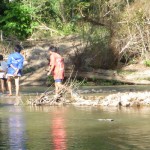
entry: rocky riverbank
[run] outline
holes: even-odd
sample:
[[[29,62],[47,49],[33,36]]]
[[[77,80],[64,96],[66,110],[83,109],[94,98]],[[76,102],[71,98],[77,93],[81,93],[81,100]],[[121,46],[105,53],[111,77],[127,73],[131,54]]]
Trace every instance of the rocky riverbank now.
[[[82,106],[102,106],[119,107],[133,107],[146,106],[150,106],[150,92],[127,92],[123,93],[119,93],[111,94],[107,96],[103,97],[104,96],[96,96],[92,97],[92,96],[82,97],[77,94],[74,94],[73,97],[75,100],[75,102],[73,102],[73,105]]]
[[[85,71],[80,71],[76,72],[75,70],[73,73],[73,65],[70,59],[71,56],[75,56],[74,46],[72,46],[72,42],[73,43],[75,39],[71,40],[72,39],[66,39],[66,41],[57,41],[57,44],[55,42],[51,42],[53,43],[60,47],[62,56],[64,57],[66,66],[65,75],[66,78],[70,78],[70,75],[73,79],[77,78],[84,79],[91,79],[95,82],[100,79],[110,81],[110,86],[112,81],[114,81],[119,82],[124,84],[141,85],[149,85],[150,83],[150,67],[146,67],[143,62],[138,62],[140,63],[136,64],[125,65],[115,69],[116,70],[93,69],[91,67],[89,70]],[[50,44],[49,42],[45,43],[39,42],[27,47],[24,51],[25,62],[23,71],[24,73],[22,77],[21,78],[21,84],[22,86],[27,85],[46,85],[47,83],[47,73],[45,70],[47,67],[48,62],[47,60],[48,56],[47,51]],[[133,92],[129,91],[122,93],[120,92],[103,97],[104,96],[93,96],[95,97],[89,96],[82,96],[78,94],[74,93],[72,96],[74,100],[74,101],[70,102],[74,105],[85,106],[110,106],[117,107],[124,106],[122,107],[144,106],[149,106],[150,104],[150,92]],[[97,93],[102,92],[100,91],[90,91]],[[80,45],[77,40],[75,44]],[[45,100],[47,101],[48,96]]]
[[[70,89],[65,87],[62,91],[60,95],[54,95],[54,91],[48,91],[39,95],[36,96],[36,97],[29,99],[28,104],[31,105],[57,105],[66,105],[85,106],[93,106],[112,107],[135,107],[150,106],[150,93],[147,89],[147,91],[136,91],[136,90],[131,92],[130,90],[126,91],[120,91],[110,90],[110,92],[106,91],[103,90],[105,89],[99,89],[82,90],[84,89],[76,90],[70,90],[73,88],[70,88]]]

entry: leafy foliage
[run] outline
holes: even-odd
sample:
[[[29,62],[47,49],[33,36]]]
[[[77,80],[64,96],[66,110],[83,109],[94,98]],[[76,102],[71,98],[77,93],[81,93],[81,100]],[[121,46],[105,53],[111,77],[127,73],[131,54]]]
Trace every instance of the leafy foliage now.
[[[119,22],[117,23],[115,23],[114,32],[115,32],[113,42],[119,54],[119,61],[121,61],[127,63],[134,62],[132,61],[139,58],[146,59],[146,61],[149,57],[149,53],[150,47],[149,43],[150,43],[149,38],[150,40],[149,27],[149,21],[148,21],[150,17],[149,14],[148,4],[150,4],[150,1],[146,0],[144,2],[141,0],[137,0],[139,1],[132,1],[132,3],[127,4],[127,6],[121,14],[118,14]]]
[[[95,0],[29,0],[1,0],[0,7],[0,23],[1,29],[5,35],[13,37],[15,36],[21,39],[25,39],[28,38],[38,31],[43,34],[44,37],[52,36],[51,31],[53,34],[60,33],[66,35],[74,33],[80,33],[84,40],[88,42],[88,47],[86,51],[94,49],[93,52],[96,53],[101,53],[102,57],[97,56],[97,60],[100,59],[101,64],[105,64],[109,61],[119,60],[118,62],[128,63],[140,57],[147,60],[149,56],[150,46],[149,22],[150,18],[149,12],[149,8],[150,0]],[[108,58],[108,54],[115,58],[113,60]],[[105,57],[105,61],[101,60],[104,59]],[[106,66],[110,65],[108,63]]]
[[[34,9],[29,7],[28,5],[23,5],[19,3],[13,2],[15,3],[11,3],[7,4],[7,10],[4,11],[4,16],[0,16],[0,25],[4,25],[2,26],[2,30],[4,30],[7,36],[8,35],[12,35],[22,39],[28,38],[27,37],[32,34],[34,28],[37,24],[38,23],[34,21],[32,17],[33,12],[34,14]]]
[[[150,67],[150,60],[145,60],[147,61],[144,61],[145,66]]]

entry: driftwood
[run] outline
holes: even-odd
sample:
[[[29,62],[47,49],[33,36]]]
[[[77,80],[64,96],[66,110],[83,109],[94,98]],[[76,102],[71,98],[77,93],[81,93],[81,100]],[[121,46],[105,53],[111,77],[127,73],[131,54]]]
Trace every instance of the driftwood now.
[[[29,98],[27,103],[29,104],[27,105],[65,105],[74,101],[75,101],[74,97],[75,93],[74,95],[75,88],[76,90],[80,85],[82,83],[78,83],[78,85],[75,81],[77,80],[75,78],[72,80],[70,76],[67,81],[63,84],[61,86],[59,90],[58,94],[53,94],[55,93],[54,89],[53,91],[49,91],[50,86],[45,92],[40,95],[37,95],[36,98],[32,99],[34,98]]]

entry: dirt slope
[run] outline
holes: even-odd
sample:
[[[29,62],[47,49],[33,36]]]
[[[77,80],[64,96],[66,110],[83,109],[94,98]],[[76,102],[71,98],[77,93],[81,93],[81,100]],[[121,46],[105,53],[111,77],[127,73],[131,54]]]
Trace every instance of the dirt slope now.
[[[72,72],[73,65],[71,61],[70,60],[70,56],[74,55],[75,49],[74,50],[75,45],[81,47],[83,46],[79,40],[78,37],[73,37],[69,36],[71,37],[66,37],[58,39],[54,39],[51,41],[47,41],[41,42],[43,41],[37,41],[33,43],[30,45],[28,44],[25,49],[24,52],[25,61],[24,66],[24,73],[22,77],[21,78],[21,85],[45,85],[47,80],[47,73],[45,70],[47,66],[48,62],[47,60],[48,54],[48,48],[50,44],[53,44],[60,47],[60,52],[63,57],[64,57],[66,66],[66,72],[64,76],[69,77]],[[134,84],[150,84],[150,69],[149,67],[145,67],[141,62],[140,64],[136,64],[122,67],[121,69],[117,70],[110,70],[96,69],[98,70],[93,69],[89,71],[83,72],[73,72],[75,73],[71,75],[86,78],[104,79],[111,80],[115,80],[127,83]]]

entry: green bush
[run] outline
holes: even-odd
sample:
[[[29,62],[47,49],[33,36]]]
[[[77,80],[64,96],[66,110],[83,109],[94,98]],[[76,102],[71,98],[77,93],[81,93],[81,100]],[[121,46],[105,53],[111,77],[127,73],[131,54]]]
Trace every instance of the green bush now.
[[[24,39],[31,35],[35,26],[39,23],[35,22],[32,16],[33,16],[34,9],[33,8],[28,6],[29,5],[25,5],[15,2],[13,3],[9,3],[7,4],[7,8],[4,12],[4,15],[2,16],[0,16],[0,25],[2,29],[2,30],[6,31],[4,33],[7,35],[15,36],[20,39]]]
[[[52,76],[48,76],[47,79],[47,85],[52,85],[54,82],[54,80]]]
[[[145,60],[144,62],[145,66],[150,67],[150,60]]]

